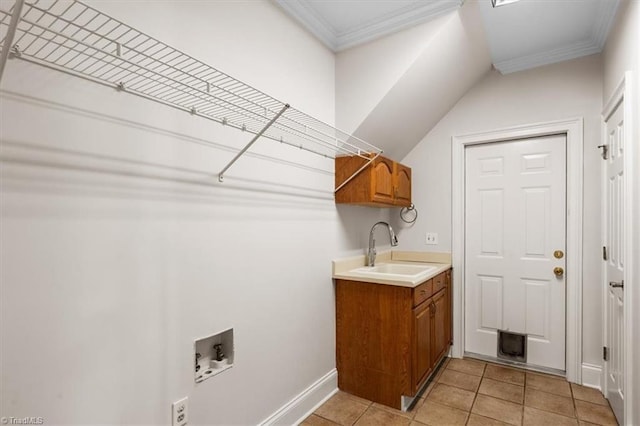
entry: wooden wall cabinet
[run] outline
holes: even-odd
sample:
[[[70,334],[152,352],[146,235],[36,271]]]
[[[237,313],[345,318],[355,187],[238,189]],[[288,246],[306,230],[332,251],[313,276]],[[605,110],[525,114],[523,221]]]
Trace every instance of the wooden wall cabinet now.
[[[411,203],[411,168],[395,162],[385,157],[380,156],[375,159],[371,165],[362,171],[335,194],[336,203],[344,203],[383,207],[408,207]],[[366,159],[356,156],[340,156],[335,159],[335,187],[338,187],[366,163]]]
[[[446,271],[414,288],[341,280],[336,280],[336,355],[338,374],[338,386],[342,391],[401,410],[401,395],[413,397],[421,389],[443,357],[447,354],[451,341],[451,290],[450,271]]]

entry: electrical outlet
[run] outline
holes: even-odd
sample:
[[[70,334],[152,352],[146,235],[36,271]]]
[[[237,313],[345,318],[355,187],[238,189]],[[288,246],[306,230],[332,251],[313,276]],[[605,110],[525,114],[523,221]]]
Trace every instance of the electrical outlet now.
[[[172,426],[183,426],[187,424],[188,420],[188,396],[182,399],[173,403],[172,406]]]
[[[438,234],[436,233],[431,233],[427,232],[426,235],[425,244],[430,245],[437,245],[438,243]]]

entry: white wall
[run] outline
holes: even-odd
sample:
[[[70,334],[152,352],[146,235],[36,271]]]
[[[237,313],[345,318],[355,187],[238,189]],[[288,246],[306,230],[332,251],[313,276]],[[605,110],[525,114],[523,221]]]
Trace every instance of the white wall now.
[[[603,67],[604,71],[603,82],[603,103],[607,102],[622,79],[626,70],[638,71],[638,59],[640,46],[638,46],[638,34],[640,31],[640,1],[636,0],[622,0],[618,9],[615,22],[614,23],[603,52]]]
[[[607,41],[603,56],[604,72],[603,103],[607,102],[622,79],[626,71],[632,71],[635,85],[635,103],[634,107],[636,120],[635,136],[631,138],[635,144],[634,150],[635,160],[633,164],[640,165],[640,148],[639,144],[640,130],[640,123],[638,119],[640,107],[640,0],[626,0],[621,2],[612,31]],[[628,382],[631,386],[632,395],[627,397],[627,401],[634,401],[634,406],[627,412],[628,416],[626,420],[628,424],[640,424],[640,368],[637,361],[640,356],[640,302],[640,232],[640,196],[636,196],[635,200],[631,201],[633,218],[635,230],[628,235],[634,239],[633,244],[634,250],[629,254],[630,258],[626,262],[627,268],[632,269],[633,277],[631,284],[625,284],[626,293],[625,302],[625,307],[631,309],[633,319],[629,325],[632,329],[633,338],[628,343],[630,351],[626,353],[632,361],[633,371],[627,371]],[[640,194],[640,166],[625,172],[633,186],[633,194]]]
[[[246,140],[248,135],[130,95],[24,62],[10,61],[2,81],[0,150],[1,276],[1,416],[43,416],[47,424],[170,424],[170,402],[189,395],[191,424],[257,424],[334,368],[335,319],[330,259],[363,251],[370,226],[388,213],[384,210],[334,206],[332,162],[263,140],[250,150],[263,155],[246,155],[229,171],[225,183],[217,183],[216,174]],[[96,2],[96,7],[328,122],[334,119],[334,56],[269,2]],[[232,327],[235,332],[235,367],[196,386],[193,381],[193,340]]]
[[[599,285],[600,269],[600,208],[599,200],[600,184],[598,143],[600,134],[601,84],[602,79],[600,56],[596,55],[567,62],[507,75],[492,71],[479,83],[470,90],[402,161],[413,168],[413,197],[420,214],[417,221],[409,232],[400,231],[400,249],[416,250],[451,251],[451,137],[520,125],[584,116],[584,213],[583,320],[583,362],[599,365],[601,356],[601,306]],[[424,246],[424,232],[438,232],[440,243],[436,246]]]
[[[362,45],[341,51],[336,54],[336,126],[348,132],[354,132],[381,100],[423,53],[425,48],[430,44],[435,34],[453,18],[457,12],[451,12],[433,20]]]
[[[337,59],[337,87],[340,93],[337,99],[337,121],[340,127],[344,123],[350,129],[355,129],[354,134],[382,148],[391,159],[398,160],[406,155],[466,92],[478,82],[491,67],[491,62],[478,2],[466,2],[462,7],[415,31],[410,30],[401,36],[385,38],[340,54]],[[404,48],[395,48],[402,41],[415,43],[421,48],[418,55],[416,50]],[[371,90],[364,84],[373,84],[377,87]],[[403,65],[403,73],[398,73]]]

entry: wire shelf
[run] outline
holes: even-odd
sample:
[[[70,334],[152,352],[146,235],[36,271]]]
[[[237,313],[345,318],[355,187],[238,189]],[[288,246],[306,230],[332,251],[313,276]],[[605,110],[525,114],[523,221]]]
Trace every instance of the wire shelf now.
[[[382,150],[360,139],[306,114],[222,72],[79,1],[71,0],[2,0],[0,4],[0,46],[2,50],[1,77],[7,58],[16,58],[52,68],[158,102],[254,135],[254,139],[220,172],[220,181],[224,173],[260,136],[329,158],[339,155],[356,155],[367,159],[369,164]]]

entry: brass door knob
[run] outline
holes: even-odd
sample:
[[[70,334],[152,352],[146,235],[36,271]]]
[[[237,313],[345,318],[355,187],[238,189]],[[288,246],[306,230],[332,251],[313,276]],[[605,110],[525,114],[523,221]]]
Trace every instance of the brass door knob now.
[[[564,274],[564,269],[561,267],[555,267],[553,270],[553,271],[557,278],[558,277],[562,277]]]

